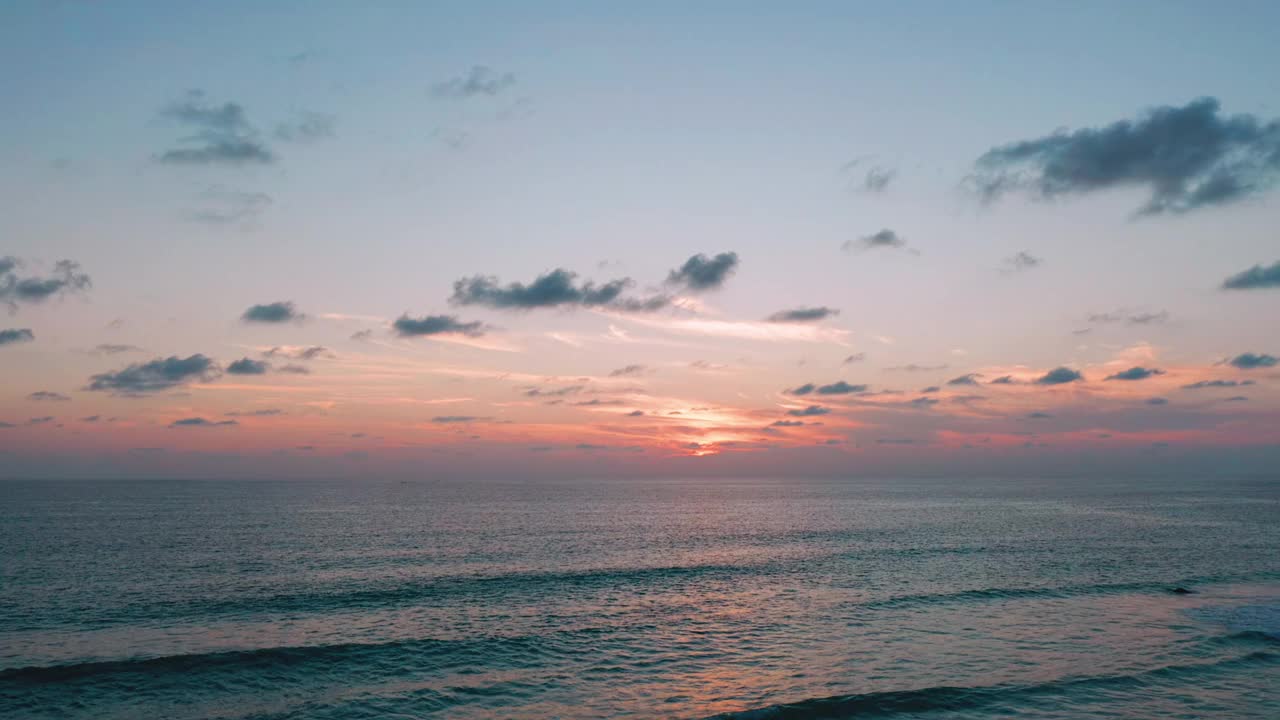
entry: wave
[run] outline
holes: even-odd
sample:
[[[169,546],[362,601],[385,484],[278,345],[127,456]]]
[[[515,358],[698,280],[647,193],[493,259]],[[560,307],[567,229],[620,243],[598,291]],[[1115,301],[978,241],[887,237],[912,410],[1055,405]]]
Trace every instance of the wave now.
[[[1176,587],[1190,587],[1230,583],[1256,582],[1280,579],[1280,573],[1270,572],[1244,574],[1194,577],[1158,582],[1148,581],[1113,583],[1100,583],[1026,588],[985,588],[943,593],[932,593],[905,595],[874,601],[850,603],[859,607],[870,609],[904,608],[926,605],[1023,599],[1060,599],[1086,595],[1168,592]]]
[[[888,717],[916,713],[971,710],[1018,701],[1033,701],[1039,698],[1053,699],[1068,693],[1100,689],[1135,688],[1193,680],[1207,673],[1261,666],[1280,665],[1280,652],[1268,648],[1213,662],[1166,666],[1132,674],[1074,677],[1034,684],[1011,684],[980,687],[937,686],[911,690],[878,692],[819,698],[712,716],[705,720],[839,720],[847,718]],[[1273,646],[1279,643],[1273,638],[1259,633],[1239,633],[1237,639],[1246,642],[1264,641]]]

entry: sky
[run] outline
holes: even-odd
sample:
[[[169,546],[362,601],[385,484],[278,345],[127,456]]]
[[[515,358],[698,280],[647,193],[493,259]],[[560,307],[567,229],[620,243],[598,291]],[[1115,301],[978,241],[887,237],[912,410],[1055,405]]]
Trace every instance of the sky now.
[[[1049,476],[1273,473],[1280,456],[1280,87],[1272,80],[1280,49],[1262,28],[1280,24],[1280,5],[1271,2],[1037,3],[656,3],[16,2],[0,7],[0,197],[0,477],[349,478],[602,478],[644,476]]]

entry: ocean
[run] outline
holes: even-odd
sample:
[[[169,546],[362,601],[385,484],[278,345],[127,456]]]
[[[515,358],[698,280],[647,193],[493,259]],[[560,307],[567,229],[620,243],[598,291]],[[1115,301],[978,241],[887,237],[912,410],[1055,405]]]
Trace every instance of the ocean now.
[[[731,479],[453,482],[13,481],[0,483],[0,718],[224,718],[228,719],[377,718],[1266,718],[1280,718],[1280,481],[1160,479],[955,479],[918,480]]]

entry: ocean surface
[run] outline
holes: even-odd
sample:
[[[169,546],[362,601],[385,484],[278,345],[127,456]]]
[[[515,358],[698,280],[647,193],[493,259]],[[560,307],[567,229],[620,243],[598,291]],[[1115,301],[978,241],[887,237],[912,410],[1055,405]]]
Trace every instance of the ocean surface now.
[[[0,718],[335,718],[1260,718],[1280,718],[1280,480],[695,480],[575,482],[0,482]]]

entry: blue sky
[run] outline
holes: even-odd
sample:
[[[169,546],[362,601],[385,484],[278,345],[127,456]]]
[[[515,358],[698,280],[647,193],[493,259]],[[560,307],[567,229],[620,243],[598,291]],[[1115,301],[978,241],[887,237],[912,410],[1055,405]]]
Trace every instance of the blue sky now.
[[[1236,201],[1136,218],[1152,188],[1122,181],[1045,199],[1020,191],[986,204],[971,188],[977,160],[994,147],[1143,117],[1154,107],[1185,109],[1202,96],[1219,101],[1215,122],[1247,114],[1263,125],[1280,116],[1269,27],[1280,19],[1275,3],[1233,3],[1230,14],[1203,4],[811,3],[799,8],[722,3],[653,3],[630,8],[570,3],[171,3],[29,2],[0,10],[0,86],[9,102],[0,122],[0,191],[10,202],[0,222],[0,255],[22,261],[19,277],[49,277],[57,260],[74,259],[93,287],[15,306],[0,328],[30,329],[36,339],[0,346],[7,372],[0,396],[0,447],[23,473],[74,474],[107,457],[120,472],[209,472],[208,457],[234,456],[241,473],[309,472],[316,453],[376,467],[382,454],[412,455],[396,467],[432,467],[413,450],[484,446],[518,466],[529,447],[551,471],[609,473],[626,464],[647,472],[691,472],[686,453],[725,473],[784,457],[769,467],[913,472],[912,459],[895,456],[879,440],[908,440],[945,458],[975,432],[1018,438],[1049,455],[1084,448],[1083,435],[1146,429],[1124,451],[1191,446],[1202,452],[1274,447],[1278,410],[1268,367],[1252,369],[1248,411],[1176,401],[1116,420],[1114,386],[1111,363],[1160,367],[1161,394],[1235,370],[1221,362],[1244,353],[1280,353],[1271,317],[1280,289],[1221,290],[1225,277],[1279,261],[1273,175]],[[942,403],[927,416],[849,405],[816,427],[755,432],[792,408],[786,388],[840,379],[909,395],[962,374],[1024,369],[1029,381],[1058,365],[1082,370],[1089,388],[1071,396],[991,397],[990,424],[977,429]],[[596,282],[632,277],[632,295],[674,294],[673,307],[642,316],[563,307],[520,311],[449,302],[455,281],[479,274],[525,284],[559,267]],[[272,373],[181,384],[140,398],[89,390],[89,377],[166,357],[209,356],[218,367],[280,347],[326,347],[307,373]],[[646,413],[720,408],[692,426],[621,429],[615,420],[530,402],[512,376],[540,386],[573,376],[600,379],[633,364],[646,368],[606,398]],[[237,131],[268,150],[272,162],[172,163],[164,154],[201,145],[176,108],[220,108],[239,107]],[[690,257],[733,252],[739,262],[716,292],[678,292],[663,280]],[[483,337],[402,337],[391,324],[403,313],[483,323]],[[270,419],[178,433],[176,419],[228,417],[256,403],[281,411]],[[241,321],[248,306],[291,301],[307,319],[267,326]],[[830,307],[840,314],[782,331],[762,319],[791,307]],[[32,392],[65,394],[49,423]],[[1023,429],[1030,405],[1046,406],[1046,428]],[[442,434],[433,417],[483,418]],[[887,228],[900,242],[871,247],[861,240]],[[120,418],[117,428],[82,427],[92,415]],[[641,448],[602,462],[597,448]],[[1238,151],[1262,158],[1266,139]],[[138,348],[104,356],[100,344]],[[820,459],[797,448],[822,444]],[[461,382],[459,367],[484,374]],[[868,172],[888,180],[868,189]]]

